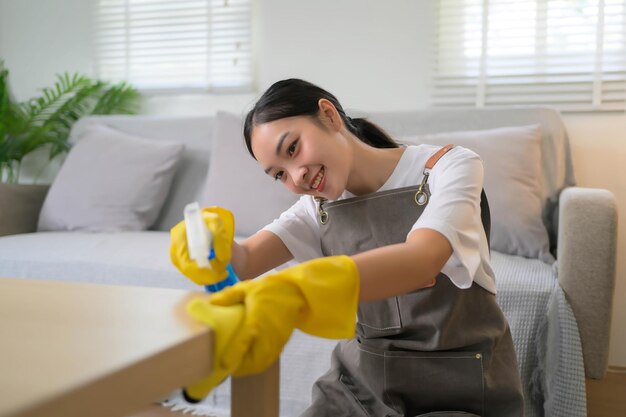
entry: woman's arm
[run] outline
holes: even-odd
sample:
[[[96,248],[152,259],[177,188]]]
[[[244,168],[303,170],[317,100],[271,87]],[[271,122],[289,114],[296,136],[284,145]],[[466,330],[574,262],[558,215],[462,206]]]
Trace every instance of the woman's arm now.
[[[452,246],[444,235],[432,229],[423,228],[414,230],[404,243],[391,245],[367,251],[353,256],[360,274],[360,301],[371,301],[404,294],[431,285],[436,277],[452,254]]]
[[[233,242],[231,263],[235,271],[240,279],[245,280],[254,278],[292,259],[293,256],[281,239],[272,232],[262,230],[250,237],[240,244]]]
[[[427,228],[414,230],[404,243],[387,246],[367,251],[353,256],[360,275],[360,301],[371,301],[404,294],[417,289],[429,286],[441,270],[452,253],[452,248],[447,238],[437,231]],[[281,239],[270,231],[260,231],[240,244],[233,242],[232,255],[232,265],[240,279],[245,280],[254,278],[292,259],[292,255]]]
[[[360,272],[360,301],[377,300],[404,294],[430,285],[452,255],[455,259],[450,271],[454,270],[454,276],[448,275],[454,284],[465,289],[474,279],[484,250],[488,250],[480,213],[480,198],[484,177],[483,165],[479,156],[472,151],[456,146],[432,168],[430,175],[430,183],[431,197],[425,210],[414,225],[405,242],[376,249],[362,253],[353,257]]]

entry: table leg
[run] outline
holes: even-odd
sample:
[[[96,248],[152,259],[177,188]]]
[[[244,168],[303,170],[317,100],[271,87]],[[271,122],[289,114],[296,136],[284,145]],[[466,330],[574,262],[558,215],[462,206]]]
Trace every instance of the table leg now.
[[[280,380],[279,361],[277,362],[261,374],[238,378],[232,378],[231,387],[231,417],[279,417],[279,384]]]

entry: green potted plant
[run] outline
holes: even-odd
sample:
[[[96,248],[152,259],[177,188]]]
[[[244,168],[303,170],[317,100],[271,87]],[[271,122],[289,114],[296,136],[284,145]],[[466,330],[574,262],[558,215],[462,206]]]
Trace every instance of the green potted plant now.
[[[40,209],[48,189],[49,185],[20,184],[20,169],[24,157],[39,149],[48,149],[48,161],[68,151],[70,147],[69,134],[74,123],[83,116],[97,114],[136,114],[139,102],[139,95],[136,89],[125,83],[112,84],[97,80],[93,80],[85,75],[64,73],[57,76],[57,80],[52,88],[43,88],[39,96],[24,102],[17,102],[11,97],[8,80],[9,73],[2,60],[0,60],[0,220],[0,235],[34,231]]]

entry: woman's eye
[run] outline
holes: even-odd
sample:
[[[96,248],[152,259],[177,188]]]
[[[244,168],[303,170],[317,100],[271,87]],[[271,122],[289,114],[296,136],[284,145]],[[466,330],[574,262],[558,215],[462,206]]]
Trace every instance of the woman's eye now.
[[[277,181],[282,179],[284,174],[284,171],[280,171],[275,174],[274,179],[277,180]]]
[[[296,140],[288,147],[287,152],[289,156],[293,156],[293,155],[295,152],[298,140]]]

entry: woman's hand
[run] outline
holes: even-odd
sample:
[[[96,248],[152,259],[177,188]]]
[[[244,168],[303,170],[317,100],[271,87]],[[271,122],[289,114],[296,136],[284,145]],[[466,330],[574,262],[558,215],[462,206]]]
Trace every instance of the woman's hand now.
[[[245,352],[245,347],[238,343],[234,343],[238,332],[240,332],[244,321],[245,313],[244,307],[239,305],[224,307],[212,305],[198,297],[187,304],[187,312],[198,321],[210,327],[213,331],[214,339],[212,353],[213,357],[211,374],[183,389],[186,400],[193,403],[199,402],[236,370]],[[227,353],[230,361],[226,361],[222,359]],[[235,351],[236,347],[240,350]]]
[[[171,237],[170,256],[172,262],[181,273],[199,285],[210,285],[221,281],[227,277],[226,268],[231,259],[234,231],[234,217],[229,210],[219,207],[202,208],[202,217],[212,235],[213,245],[215,256],[210,262],[211,268],[200,268],[189,256],[185,223],[183,220],[170,230]]]
[[[359,288],[359,273],[353,260],[345,255],[315,259],[254,280],[240,282],[210,296],[194,299],[187,306],[188,313],[197,320],[211,327],[216,337],[214,368],[212,374],[185,389],[186,397],[193,401],[201,400],[228,375],[243,376],[261,372],[276,361],[295,328],[316,336],[330,338],[348,338],[354,336]]]
[[[334,256],[315,259],[254,280],[241,282],[212,295],[206,302],[214,306],[230,307],[241,306],[245,309],[244,322],[221,359],[230,364],[241,361],[233,375],[242,376],[260,372],[264,370],[277,360],[294,327],[314,336],[338,339],[354,336],[359,292],[359,273],[353,260],[347,256]]]

